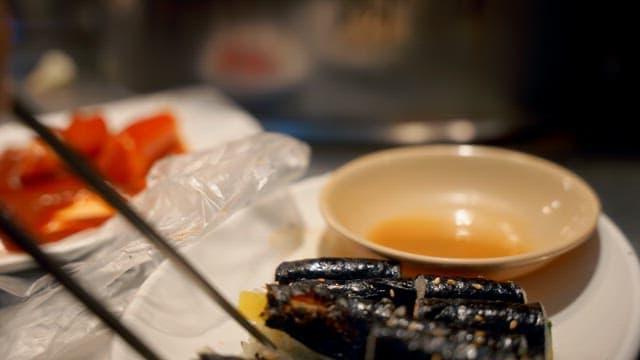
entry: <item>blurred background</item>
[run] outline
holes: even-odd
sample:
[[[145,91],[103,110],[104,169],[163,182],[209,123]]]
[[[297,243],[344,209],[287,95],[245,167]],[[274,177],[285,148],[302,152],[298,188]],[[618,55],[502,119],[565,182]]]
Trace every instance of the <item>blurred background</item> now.
[[[44,111],[62,110],[182,86],[213,84],[254,115],[266,129],[289,133],[311,143],[315,152],[310,175],[327,171],[362,153],[387,146],[440,142],[481,143],[521,149],[557,161],[584,176],[600,193],[606,210],[631,238],[640,239],[640,229],[633,217],[640,212],[640,145],[634,127],[637,120],[632,111],[633,68],[631,55],[638,41],[632,36],[631,6],[616,1],[594,4],[552,1],[445,0],[305,0],[301,1],[183,0],[34,0],[6,1],[12,30],[13,52],[8,70],[15,83]]]

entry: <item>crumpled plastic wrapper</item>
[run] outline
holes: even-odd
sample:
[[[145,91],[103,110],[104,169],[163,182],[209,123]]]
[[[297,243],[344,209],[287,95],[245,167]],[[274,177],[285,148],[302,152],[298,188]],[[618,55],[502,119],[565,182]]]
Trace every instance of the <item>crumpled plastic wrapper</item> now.
[[[308,165],[310,151],[307,145],[287,136],[273,133],[261,133],[200,152],[171,157],[158,162],[149,173],[147,189],[130,201],[164,236],[181,246],[204,238],[233,213],[253,203],[265,194],[281,189],[304,173]],[[49,276],[44,276],[32,286],[33,294],[25,301],[0,310],[0,358],[17,360],[54,357],[80,341],[89,341],[94,334],[104,333],[105,327],[98,319]],[[117,215],[98,230],[85,236],[109,237],[107,242],[80,262],[69,263],[66,268],[98,297],[103,300],[116,315],[120,316],[140,286],[162,260],[154,248]]]

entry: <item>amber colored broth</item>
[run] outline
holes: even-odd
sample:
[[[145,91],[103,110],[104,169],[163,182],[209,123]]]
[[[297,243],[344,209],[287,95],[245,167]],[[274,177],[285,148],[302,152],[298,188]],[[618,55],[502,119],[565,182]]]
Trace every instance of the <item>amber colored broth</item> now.
[[[383,246],[411,253],[438,257],[469,258],[503,257],[528,252],[530,248],[522,234],[522,229],[518,229],[518,225],[495,219],[490,216],[481,216],[467,212],[463,222],[453,214],[446,216],[434,216],[422,214],[413,214],[400,216],[388,219],[374,226],[368,234],[367,238],[371,241]]]

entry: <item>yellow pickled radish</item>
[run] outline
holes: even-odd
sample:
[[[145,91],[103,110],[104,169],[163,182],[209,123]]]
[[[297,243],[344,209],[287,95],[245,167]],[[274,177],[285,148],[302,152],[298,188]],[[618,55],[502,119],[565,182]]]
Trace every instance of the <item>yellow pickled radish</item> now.
[[[267,303],[267,298],[265,293],[258,292],[252,291],[242,291],[239,296],[238,309],[241,314],[246,318],[252,321],[260,322],[264,321],[260,314],[266,309]]]

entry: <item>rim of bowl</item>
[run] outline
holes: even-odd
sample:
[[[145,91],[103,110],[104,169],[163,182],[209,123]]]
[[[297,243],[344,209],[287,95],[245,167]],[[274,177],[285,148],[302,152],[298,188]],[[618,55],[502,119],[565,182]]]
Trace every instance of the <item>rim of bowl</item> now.
[[[407,146],[376,151],[354,159],[343,165],[333,172],[321,190],[319,202],[321,214],[329,226],[351,240],[380,254],[417,263],[445,266],[470,267],[486,266],[490,267],[503,266],[526,265],[554,258],[569,251],[586,241],[595,230],[601,213],[601,204],[596,192],[584,179],[572,171],[558,164],[540,157],[511,149],[482,145],[448,144],[437,144],[429,145]],[[341,224],[328,209],[328,193],[341,179],[357,169],[369,166],[373,163],[404,157],[419,156],[447,156],[478,157],[491,158],[533,166],[540,171],[549,172],[570,178],[583,189],[595,209],[589,220],[589,225],[570,242],[547,247],[539,250],[510,256],[479,258],[460,258],[423,255],[407,252],[376,244],[365,238],[354,234]]]

